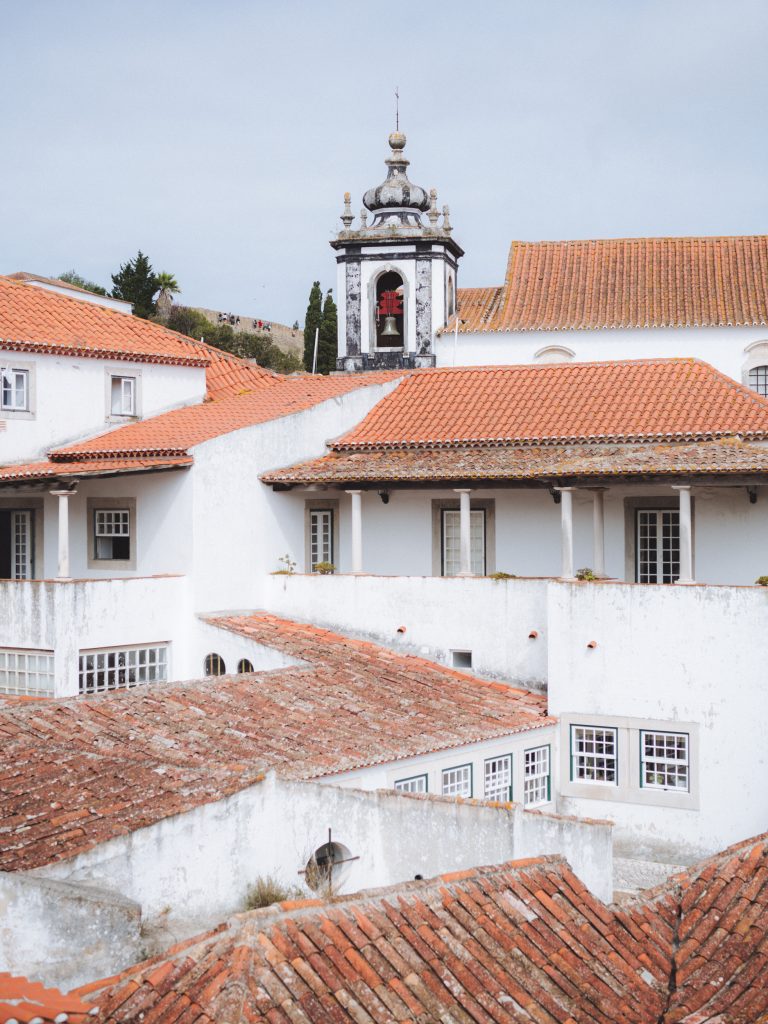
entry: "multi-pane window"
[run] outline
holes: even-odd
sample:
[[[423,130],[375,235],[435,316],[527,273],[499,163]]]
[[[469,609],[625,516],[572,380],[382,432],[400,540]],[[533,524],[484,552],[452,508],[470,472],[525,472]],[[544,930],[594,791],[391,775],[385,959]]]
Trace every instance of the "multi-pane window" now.
[[[748,383],[750,387],[761,396],[768,397],[768,365],[761,365],[750,370],[748,376]]]
[[[0,367],[0,378],[2,386],[0,388],[0,409],[12,411],[29,411],[29,371],[10,367]]]
[[[580,726],[571,726],[571,779],[575,781],[617,785],[617,729],[611,728]]]
[[[94,558],[101,560],[129,560],[131,556],[130,527],[130,511],[126,509],[94,509]]]
[[[637,509],[637,583],[674,583],[680,574],[679,511],[670,509]]]
[[[484,799],[498,801],[512,801],[512,755],[502,755],[502,756],[486,759],[484,763]]]
[[[395,790],[402,792],[413,793],[427,793],[428,789],[428,782],[426,774],[395,781],[394,786]]]
[[[689,791],[689,735],[685,733],[640,730],[641,784],[644,788],[671,790]]]
[[[458,510],[442,509],[442,576],[456,576],[461,570],[461,539],[460,514]],[[485,575],[486,547],[486,536],[485,509],[470,510],[470,552],[471,572],[476,575]]]
[[[204,672],[206,676],[219,676],[226,674],[226,666],[223,658],[217,653],[213,652],[206,656],[204,662]]]
[[[443,770],[441,780],[441,791],[444,796],[458,796],[469,798],[472,796],[472,767],[470,763],[459,767]]]
[[[310,571],[314,572],[317,563],[334,563],[333,541],[334,523],[333,519],[334,515],[333,509],[311,509],[309,513],[310,525]]]
[[[90,694],[121,688],[127,688],[139,685],[166,681],[168,668],[167,645],[153,645],[155,646],[97,650],[80,652],[79,661],[79,693]]]
[[[54,652],[6,649],[0,649],[0,692],[25,696],[54,696]]]
[[[112,415],[121,416],[134,416],[136,408],[136,378],[125,376],[110,376],[110,409]]]
[[[530,807],[539,805],[547,802],[551,799],[550,766],[550,745],[545,745],[524,751],[524,806]]]

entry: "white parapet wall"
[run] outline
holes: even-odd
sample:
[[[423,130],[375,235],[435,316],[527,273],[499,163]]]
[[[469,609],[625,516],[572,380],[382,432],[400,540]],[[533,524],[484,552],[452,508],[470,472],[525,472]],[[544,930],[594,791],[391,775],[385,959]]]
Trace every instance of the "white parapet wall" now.
[[[471,652],[473,673],[542,688],[547,680],[547,594],[550,581],[542,579],[493,580],[489,578],[397,577],[362,575],[293,575],[267,575],[262,583],[263,607],[275,614],[362,635],[374,641],[451,665],[453,652]]]
[[[181,679],[202,674],[189,663],[185,641],[193,626],[188,597],[187,578],[180,576],[157,576],[99,580],[43,581],[33,580],[0,582],[0,650],[52,652],[54,656],[54,695],[58,697],[78,694],[78,652],[86,650],[169,643],[169,679]]]
[[[582,879],[602,900],[610,899],[612,882],[611,824],[597,821],[587,822],[523,809],[518,805],[496,805],[438,797],[409,795],[388,791],[367,792],[324,784],[286,781],[270,773],[264,780],[233,795],[111,840],[74,858],[34,870],[32,876],[107,888],[141,904],[145,936],[158,933],[167,944],[217,924],[230,914],[244,909],[247,891],[256,880],[271,875],[289,889],[303,884],[307,861],[329,836],[349,850],[350,862],[338,892],[350,892],[528,856],[562,853]],[[67,907],[53,900],[49,907],[52,917],[63,914]],[[78,983],[93,980],[85,965]],[[122,956],[117,956],[114,971],[125,966]],[[23,971],[24,963],[13,963],[9,969]],[[77,943],[72,943],[73,962],[77,960]]]

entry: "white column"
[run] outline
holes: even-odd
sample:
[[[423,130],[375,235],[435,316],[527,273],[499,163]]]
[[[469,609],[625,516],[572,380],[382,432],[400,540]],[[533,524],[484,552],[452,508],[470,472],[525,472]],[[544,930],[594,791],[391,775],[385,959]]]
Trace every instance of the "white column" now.
[[[361,490],[348,490],[347,492],[351,497],[351,523],[352,545],[352,567],[351,571],[354,575],[363,573],[362,562],[362,525]]]
[[[561,549],[562,555],[561,578],[565,580],[574,580],[573,547],[573,508],[572,501],[575,488],[571,487],[562,487],[558,489],[561,495]]]
[[[693,574],[693,553],[691,503],[691,485],[673,485],[673,489],[678,491],[679,497],[679,551],[680,573],[677,583],[682,585],[694,583]]]
[[[594,574],[599,577],[605,577],[605,544],[604,521],[604,495],[607,488],[599,487],[590,489],[593,496],[593,569]]]
[[[470,489],[454,489],[460,498],[460,569],[459,576],[473,576],[471,562],[471,520]]]
[[[70,578],[68,506],[68,498],[76,492],[72,490],[52,490],[50,493],[58,498],[58,566],[57,579],[65,580]]]

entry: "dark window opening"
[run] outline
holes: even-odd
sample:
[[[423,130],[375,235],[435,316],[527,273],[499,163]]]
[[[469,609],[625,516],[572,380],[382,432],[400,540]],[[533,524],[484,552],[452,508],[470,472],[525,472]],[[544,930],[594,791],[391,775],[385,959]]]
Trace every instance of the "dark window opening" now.
[[[376,343],[377,348],[392,349],[400,349],[404,348],[405,326],[404,303],[404,285],[402,277],[393,270],[382,275],[378,280],[376,286],[376,306],[375,321]]]
[[[217,676],[225,674],[226,670],[225,662],[221,656],[216,653],[211,653],[206,656],[204,664],[205,676]]]

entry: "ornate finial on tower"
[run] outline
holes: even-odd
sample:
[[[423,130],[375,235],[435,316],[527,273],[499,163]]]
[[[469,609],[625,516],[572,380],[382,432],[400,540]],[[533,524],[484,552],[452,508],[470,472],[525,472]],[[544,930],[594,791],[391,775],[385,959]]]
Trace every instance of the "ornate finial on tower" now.
[[[367,228],[367,211],[363,208],[360,212],[360,225],[362,229]]]
[[[351,196],[350,192],[344,192],[344,209],[340,219],[344,225],[345,230],[349,231],[354,218],[351,209]]]
[[[452,227],[449,220],[449,205],[444,205],[442,210],[443,214],[443,224],[442,226],[443,230],[446,234],[450,234],[452,230]]]
[[[429,190],[430,202],[430,206],[427,215],[432,229],[437,230],[439,214],[437,206],[437,191],[434,187]]]

